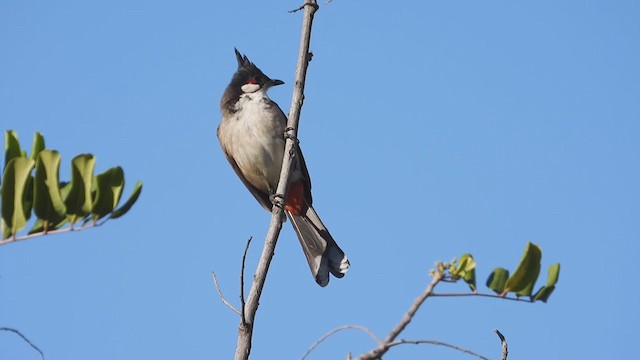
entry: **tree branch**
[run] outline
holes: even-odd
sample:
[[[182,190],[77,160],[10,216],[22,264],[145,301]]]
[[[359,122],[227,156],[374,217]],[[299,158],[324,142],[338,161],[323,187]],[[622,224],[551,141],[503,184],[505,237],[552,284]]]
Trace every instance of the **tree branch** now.
[[[358,325],[345,325],[332,330],[325,334],[309,347],[300,360],[304,360],[318,345],[331,336],[340,331],[348,329],[355,329],[363,331],[371,337],[377,344],[376,348],[356,358],[358,360],[380,360],[389,349],[396,346],[407,344],[429,344],[448,347],[484,360],[489,360],[489,359],[470,350],[459,347],[458,346],[435,340],[395,340],[411,321],[421,306],[428,297],[437,296],[445,297],[448,296],[477,296],[511,300],[516,301],[533,302],[517,298],[509,298],[497,295],[476,293],[450,293],[438,294],[434,293],[434,289],[439,283],[449,280],[448,274],[448,266],[440,262],[436,262],[436,270],[432,271],[432,280],[425,290],[416,299],[400,321],[382,342],[372,331],[365,327]],[[495,330],[502,342],[502,360],[507,360],[508,349],[506,341],[503,335],[497,330]],[[351,359],[350,352],[347,359]]]
[[[308,348],[301,358],[303,360],[321,343],[328,338],[338,332],[343,330],[352,329],[359,330],[365,333],[373,339],[378,346],[382,341],[369,329],[363,326],[357,325],[343,325],[328,332],[321,337],[314,343]]]
[[[500,338],[502,347],[501,360],[507,360],[508,354],[508,345],[506,340],[502,333],[498,330],[497,329],[493,330],[495,331],[499,338]]]
[[[44,360],[44,353],[34,344],[25,336],[19,331],[15,329],[6,327],[0,327],[0,331],[5,331],[14,333],[20,337],[32,348],[38,352],[43,360]]]
[[[304,87],[309,58],[309,48],[312,24],[314,15],[318,8],[317,0],[310,0],[303,5],[304,9],[301,38],[291,108],[288,119],[285,149],[285,153],[276,194],[285,194],[288,187],[289,177],[292,167],[292,159],[296,144],[295,139],[304,97]],[[235,356],[235,360],[248,360],[250,353],[254,322],[260,299],[270,264],[274,254],[277,241],[284,219],[284,214],[281,206],[273,206],[270,226],[266,236],[264,247],[254,276],[250,292],[243,310],[245,314],[240,323],[238,331],[238,338]]]
[[[244,276],[246,260],[246,256],[251,242],[253,238],[250,236],[247,241],[243,254],[242,259],[240,279],[240,290],[241,312],[241,323],[246,326],[245,319],[245,305],[246,303],[244,293]]]
[[[438,264],[438,269],[434,272],[433,277],[431,282],[423,292],[418,297],[410,307],[401,320],[378,347],[358,357],[357,360],[374,360],[381,359],[383,355],[387,352],[394,342],[394,341],[410,322],[417,311],[427,298],[432,294],[435,287],[442,279],[444,276],[444,271],[441,267],[441,264]]]
[[[219,296],[224,304],[230,309],[234,312],[239,315],[241,315],[241,312],[234,307],[233,305],[228,302],[222,293],[216,278],[215,272],[212,272],[212,278],[217,291]]]
[[[212,272],[212,278],[217,291],[219,296],[224,304],[235,313],[241,317],[241,323],[245,325],[244,321],[245,317],[245,311],[244,282],[244,276],[246,257],[250,243],[251,243],[252,237],[249,237],[246,244],[243,254],[242,258],[240,278],[240,291],[241,311],[237,309],[231,304],[227,301],[223,294],[217,281],[217,278],[215,272]]]
[[[472,351],[450,344],[439,341],[429,340],[407,340],[401,339],[401,340],[390,343],[389,346],[390,347],[406,344],[428,344],[442,346],[451,348],[459,351],[479,358],[485,360],[489,360],[489,359]]]
[[[15,242],[34,238],[48,235],[52,235],[71,232],[75,232],[97,227],[102,225],[110,219],[108,218],[100,222],[95,223],[91,222],[86,225],[74,228],[75,227],[71,227],[54,230],[46,231],[20,236],[14,236],[4,239],[0,239],[0,246],[9,244]]]
[[[495,294],[477,293],[432,293],[431,296],[434,297],[484,297],[495,298],[514,301],[530,303],[535,303],[532,300],[524,298],[518,298],[503,296]]]

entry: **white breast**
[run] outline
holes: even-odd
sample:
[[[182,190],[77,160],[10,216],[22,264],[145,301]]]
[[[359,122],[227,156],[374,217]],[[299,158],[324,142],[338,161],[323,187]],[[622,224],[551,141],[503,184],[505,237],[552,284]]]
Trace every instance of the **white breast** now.
[[[283,135],[286,124],[286,119],[276,104],[269,99],[264,91],[260,90],[254,93],[242,95],[236,105],[236,111],[231,118],[222,122],[219,129],[221,142],[226,151],[235,161],[246,179],[254,186],[260,190],[269,193],[275,192],[281,169],[284,150],[284,139]]]

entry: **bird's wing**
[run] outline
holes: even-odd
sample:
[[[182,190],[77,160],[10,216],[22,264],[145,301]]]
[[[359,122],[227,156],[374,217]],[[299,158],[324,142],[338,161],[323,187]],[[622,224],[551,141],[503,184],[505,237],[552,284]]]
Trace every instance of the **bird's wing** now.
[[[308,206],[312,206],[311,183],[310,176],[307,168],[306,163],[301,150],[299,144],[296,144],[296,150],[297,150],[296,154],[298,159],[299,159],[298,164],[304,184],[305,196],[306,201]]]
[[[228,161],[237,175],[243,183],[260,204],[268,211],[271,211],[272,207],[272,204],[268,194],[259,190],[248,181],[242,172],[234,159],[228,154],[227,150],[226,150],[223,145],[222,149],[225,156]]]

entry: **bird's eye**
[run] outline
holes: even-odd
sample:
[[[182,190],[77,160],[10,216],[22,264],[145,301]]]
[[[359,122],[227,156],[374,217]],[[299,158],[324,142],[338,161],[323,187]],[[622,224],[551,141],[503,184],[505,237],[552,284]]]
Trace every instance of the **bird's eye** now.
[[[260,77],[258,76],[254,77],[249,78],[248,83],[251,84],[258,84],[260,80]]]

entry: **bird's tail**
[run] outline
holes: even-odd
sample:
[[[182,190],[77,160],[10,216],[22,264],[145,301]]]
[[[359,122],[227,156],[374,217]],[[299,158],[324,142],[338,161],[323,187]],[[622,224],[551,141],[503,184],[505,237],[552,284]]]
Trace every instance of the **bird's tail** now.
[[[309,205],[300,215],[296,215],[289,211],[286,212],[296,232],[311,270],[312,274],[319,285],[323,287],[329,283],[329,272],[338,278],[342,278],[348,270],[350,265],[349,261],[347,257],[334,240],[313,208]]]

